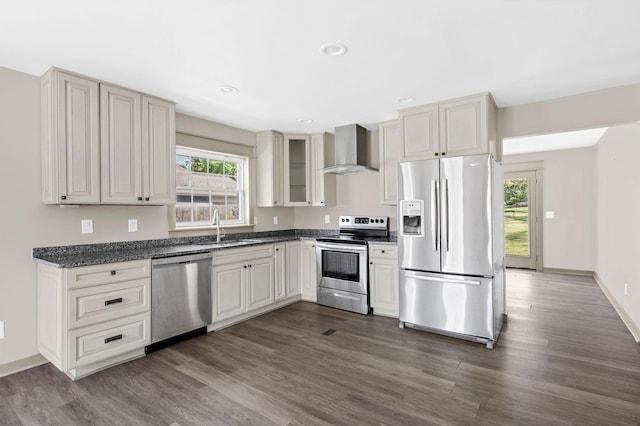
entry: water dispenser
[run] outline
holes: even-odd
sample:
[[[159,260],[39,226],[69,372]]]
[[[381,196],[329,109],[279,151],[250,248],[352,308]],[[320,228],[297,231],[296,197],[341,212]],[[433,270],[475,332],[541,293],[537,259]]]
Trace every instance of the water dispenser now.
[[[413,236],[420,237],[424,236],[424,200],[402,200],[400,209],[401,213],[401,231],[403,236]]]

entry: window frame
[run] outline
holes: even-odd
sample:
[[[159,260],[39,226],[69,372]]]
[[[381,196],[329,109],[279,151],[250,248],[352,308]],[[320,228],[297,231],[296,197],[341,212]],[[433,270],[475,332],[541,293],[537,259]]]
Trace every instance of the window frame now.
[[[249,207],[247,198],[249,181],[247,174],[249,165],[249,158],[245,156],[229,154],[216,151],[195,148],[177,145],[174,160],[176,171],[178,166],[178,156],[182,156],[204,158],[208,160],[220,161],[236,164],[236,174],[237,190],[231,190],[223,187],[225,211],[228,208],[227,199],[227,194],[237,194],[238,206],[238,219],[234,220],[221,220],[220,226],[248,226],[248,211]],[[178,204],[179,191],[187,188],[191,190],[198,189],[209,191],[209,203],[211,203],[212,195],[212,190],[208,187],[193,187],[191,184],[191,170],[189,170],[190,175],[189,182],[189,186],[178,186],[177,179],[175,184],[176,190],[176,194],[172,211],[174,230],[194,229],[208,227],[212,226],[211,221],[194,221],[193,210],[192,210],[190,222],[178,222],[176,216],[176,211]],[[214,211],[210,211],[211,218]],[[193,192],[191,194],[193,198]]]

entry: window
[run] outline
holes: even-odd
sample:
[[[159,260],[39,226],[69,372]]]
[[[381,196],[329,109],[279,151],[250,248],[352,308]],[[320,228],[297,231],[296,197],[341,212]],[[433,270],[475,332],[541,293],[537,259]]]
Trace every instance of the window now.
[[[176,202],[175,211],[176,227],[185,227],[210,225],[215,208],[219,211],[221,224],[243,224],[245,220],[245,204],[244,170],[247,158],[182,147],[176,147]]]

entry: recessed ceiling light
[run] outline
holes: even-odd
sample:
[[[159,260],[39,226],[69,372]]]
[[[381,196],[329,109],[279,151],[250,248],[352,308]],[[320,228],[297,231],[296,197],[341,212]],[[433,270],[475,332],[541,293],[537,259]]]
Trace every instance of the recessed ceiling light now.
[[[313,123],[314,120],[310,119],[299,119],[298,121],[303,124],[309,124]]]
[[[320,52],[328,56],[341,56],[347,53],[347,48],[345,45],[338,43],[331,42],[323,44],[320,48]]]
[[[235,87],[231,86],[221,86],[223,87],[219,87],[219,91],[226,94],[237,93],[240,91]]]
[[[414,101],[416,99],[413,97],[408,96],[406,97],[398,97],[396,100],[397,102],[402,103],[410,103]]]

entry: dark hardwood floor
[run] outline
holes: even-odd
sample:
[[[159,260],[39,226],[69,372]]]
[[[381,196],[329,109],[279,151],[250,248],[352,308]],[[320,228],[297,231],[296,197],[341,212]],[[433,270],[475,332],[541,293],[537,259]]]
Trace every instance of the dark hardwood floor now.
[[[400,330],[396,319],[373,316],[363,316],[301,302],[209,335],[196,338],[74,382],[48,364],[0,379],[0,425],[78,424],[113,425],[138,424],[161,425],[273,424],[280,425],[427,425],[431,424],[562,425],[640,425],[640,349],[592,278],[509,270],[507,289],[509,320],[494,351],[482,345],[409,329]],[[337,330],[331,335],[322,335],[328,329]]]

